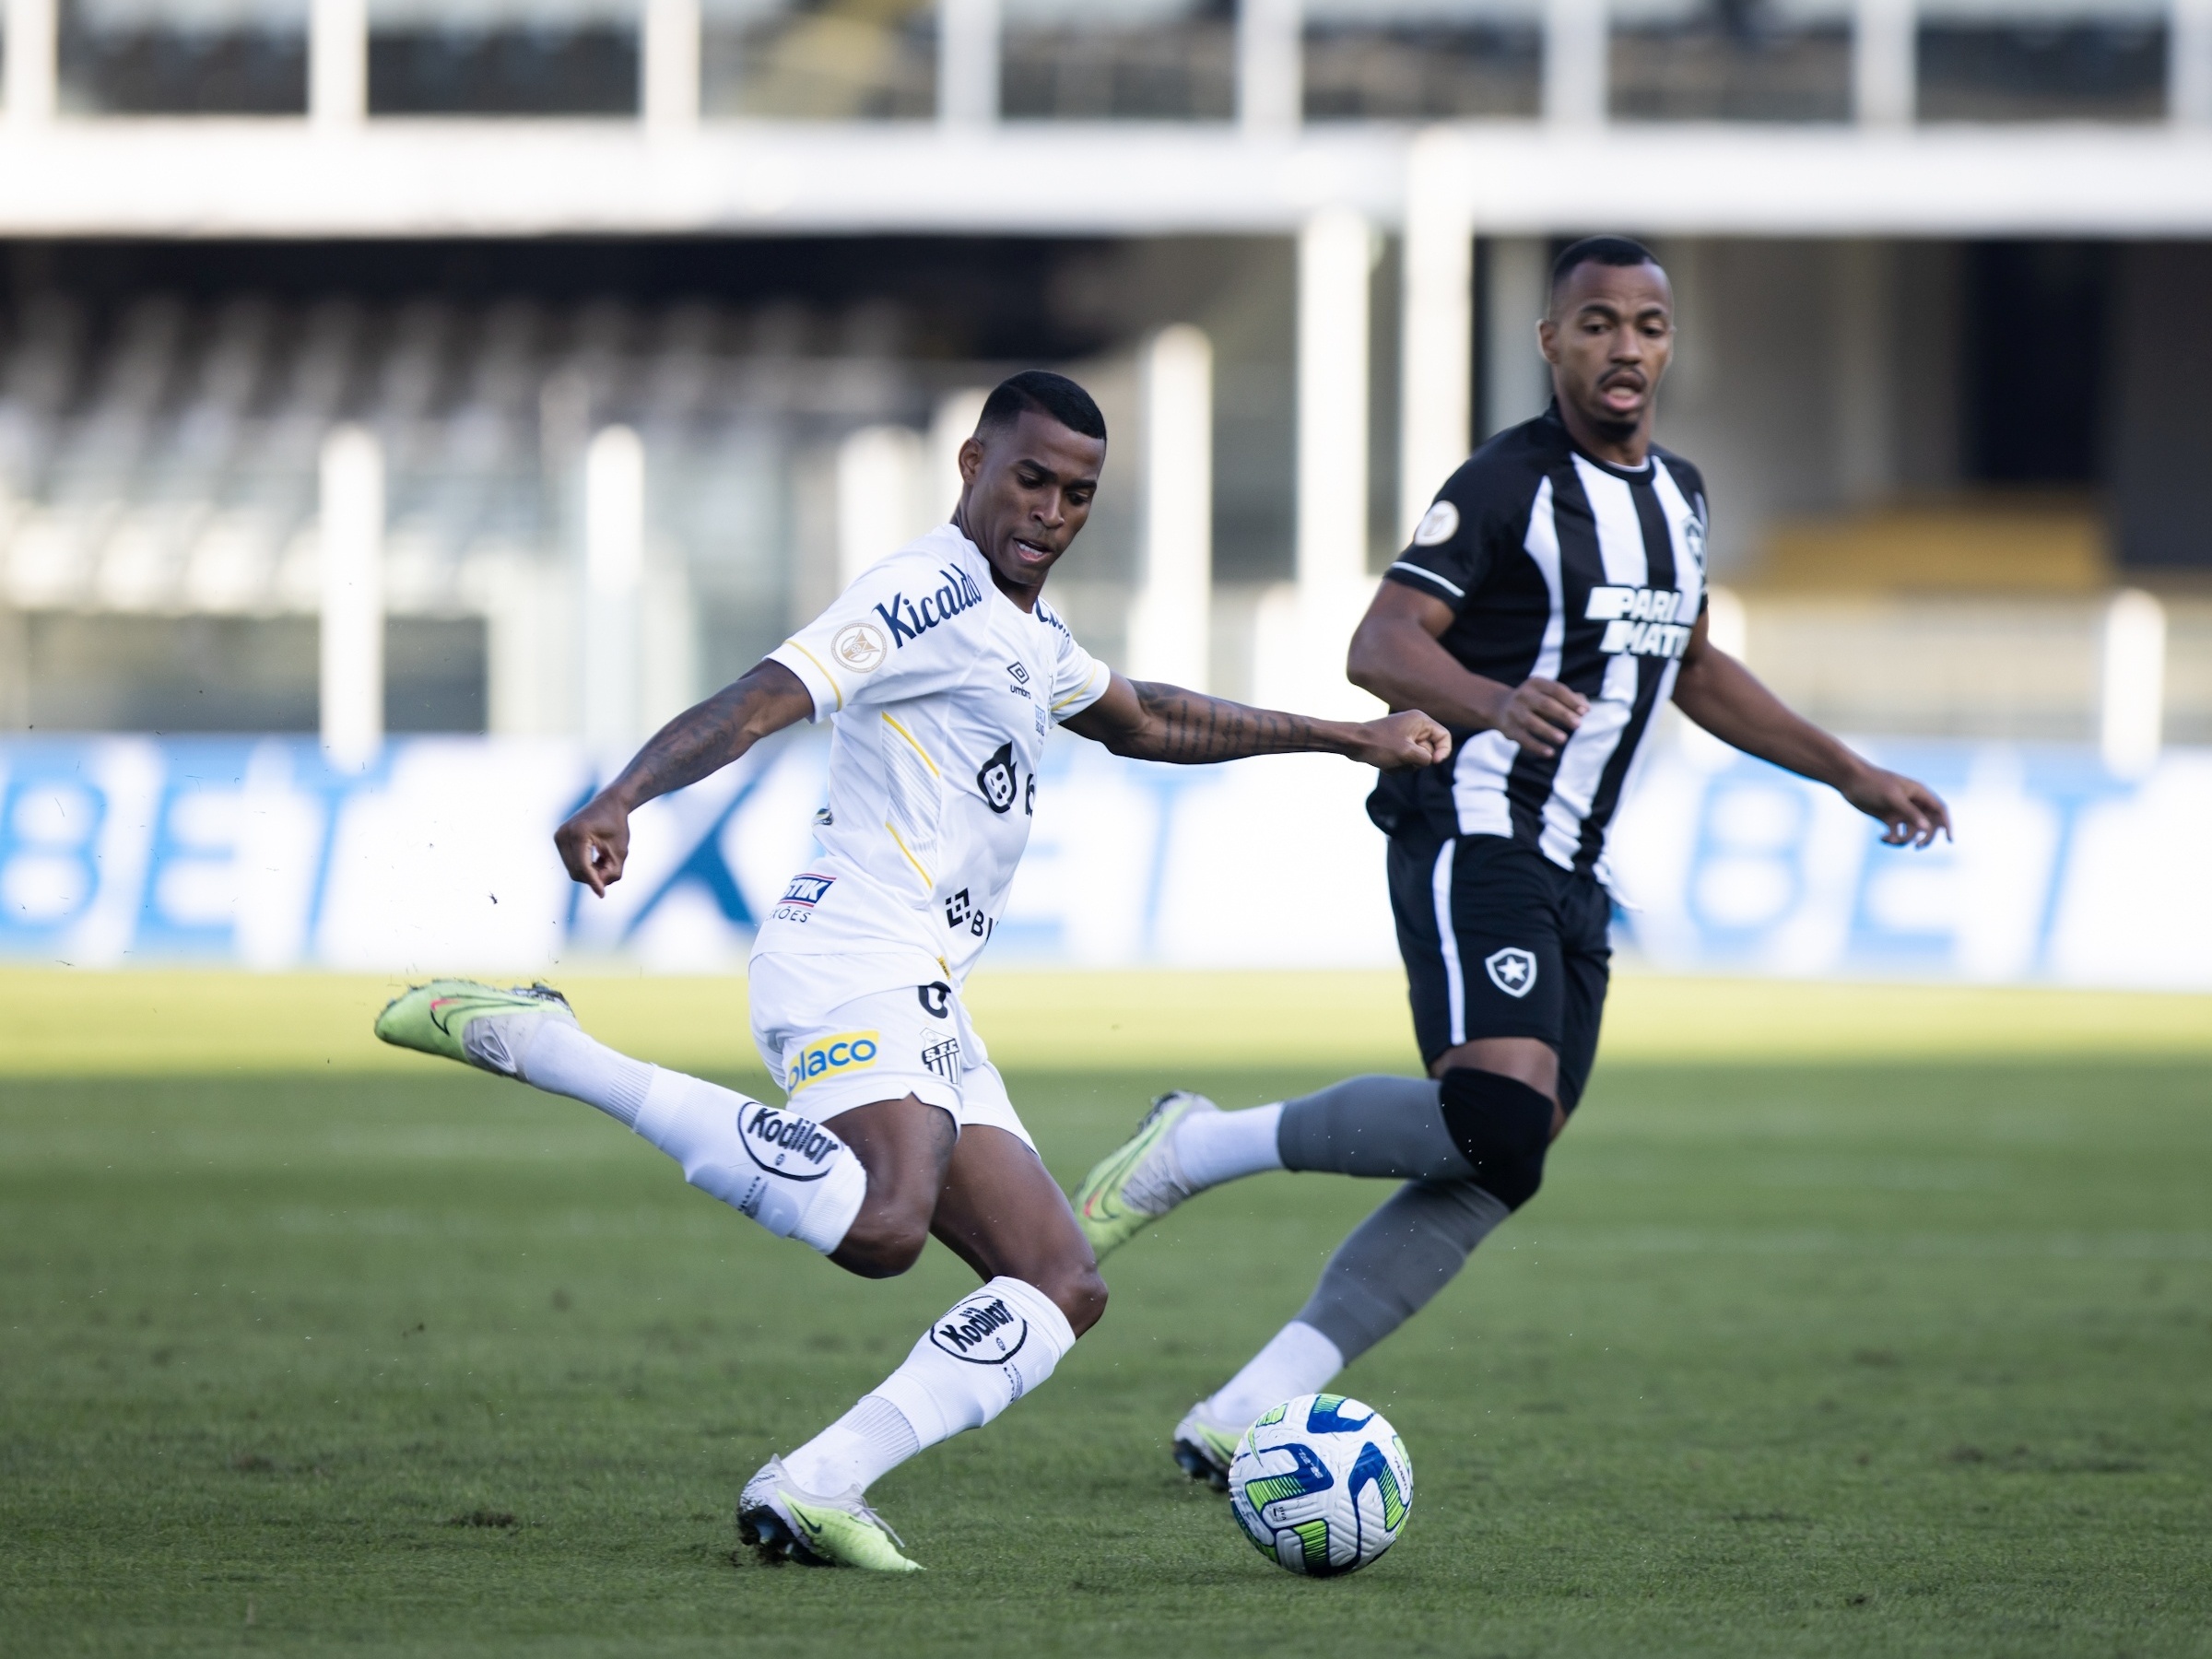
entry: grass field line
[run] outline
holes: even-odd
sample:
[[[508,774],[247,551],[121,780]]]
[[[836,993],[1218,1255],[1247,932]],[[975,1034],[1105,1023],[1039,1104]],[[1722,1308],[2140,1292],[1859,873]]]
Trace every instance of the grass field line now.
[[[1606,1057],[1644,1062],[1963,1059],[2100,1054],[2150,1059],[2212,1054],[2212,996],[2059,989],[1687,978],[1630,971],[1617,976],[1604,1038]],[[1056,1072],[1262,1065],[1407,1070],[1416,1063],[1402,977],[1394,971],[1001,971],[978,974],[966,993],[979,1030],[1001,1066]],[[369,1029],[376,1010],[406,982],[393,976],[162,970],[115,972],[0,969],[0,1076],[179,1076],[291,1072],[399,1072],[423,1062],[375,1042]],[[742,978],[554,974],[591,1031],[622,1050],[680,1068],[710,1072],[758,1071]]]

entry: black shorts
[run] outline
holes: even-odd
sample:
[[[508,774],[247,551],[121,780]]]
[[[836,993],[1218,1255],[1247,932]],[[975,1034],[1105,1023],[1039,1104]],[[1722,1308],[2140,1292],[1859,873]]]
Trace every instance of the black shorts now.
[[[1593,1063],[1609,975],[1611,900],[1595,878],[1561,869],[1534,849],[1498,835],[1462,836],[1441,843],[1432,836],[1398,835],[1389,841],[1387,878],[1423,1064],[1465,1041],[1495,1037],[1533,1037],[1549,1043],[1559,1055],[1560,1105],[1571,1112],[1580,1099]]]

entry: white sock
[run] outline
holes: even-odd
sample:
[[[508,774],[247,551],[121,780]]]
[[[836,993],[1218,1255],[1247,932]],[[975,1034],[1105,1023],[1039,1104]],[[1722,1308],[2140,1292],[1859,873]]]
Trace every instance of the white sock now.
[[[1224,1182],[1284,1167],[1277,1145],[1277,1128],[1283,1106],[1280,1102],[1231,1112],[1192,1111],[1176,1127],[1172,1142],[1175,1160],[1193,1194]]]
[[[1285,1325],[1234,1377],[1206,1403],[1204,1408],[1219,1422],[1248,1426],[1273,1406],[1303,1394],[1318,1392],[1344,1368],[1344,1357],[1334,1342],[1314,1327],[1295,1320]]]
[[[1042,1292],[1020,1280],[1003,1277],[989,1281],[933,1324],[900,1367],[845,1417],[783,1460],[792,1478],[807,1491],[828,1498],[869,1483],[922,1449],[992,1420],[1015,1400],[1046,1381],[1076,1338],[1062,1312]],[[870,1406],[872,1402],[887,1406],[906,1427],[906,1437]]]
[[[463,1042],[472,1055],[535,1087],[579,1099],[633,1128],[656,1067],[616,1052],[557,1016],[528,1013],[482,1017],[465,1027]]]
[[[853,1489],[864,1491],[886,1472],[915,1455],[921,1448],[920,1439],[908,1418],[884,1396],[872,1393],[864,1397],[840,1419],[783,1460],[786,1472],[802,1489],[820,1498],[835,1498]]]
[[[684,1074],[654,1067],[633,1125],[637,1133],[681,1164],[687,1182],[739,1210],[776,1236],[794,1238],[825,1254],[832,1253],[851,1228],[866,1193],[867,1174],[855,1155],[840,1138],[810,1119]]]
[[[579,1099],[629,1126],[682,1165],[688,1182],[736,1208],[777,1236],[796,1238],[827,1255],[836,1249],[856,1217],[866,1190],[865,1171],[841,1139],[810,1120],[708,1082],[627,1057],[583,1033],[564,1012],[490,1016],[469,1022],[463,1041],[471,1055],[534,1087]]]

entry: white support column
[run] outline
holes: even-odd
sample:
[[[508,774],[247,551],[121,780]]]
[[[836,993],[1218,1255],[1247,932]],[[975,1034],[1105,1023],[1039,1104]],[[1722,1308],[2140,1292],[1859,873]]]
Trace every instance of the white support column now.
[[[382,571],[384,522],[384,468],[381,443],[373,434],[357,426],[334,429],[323,444],[320,465],[320,725],[323,748],[334,766],[359,771],[375,759],[383,739],[383,600]]]
[[[1297,405],[1297,578],[1302,589],[1358,581],[1364,576],[1367,552],[1370,287],[1373,258],[1372,232],[1365,218],[1348,208],[1329,208],[1313,215],[1301,229],[1299,247]]]
[[[1288,132],[1302,123],[1302,0],[1240,0],[1237,34],[1239,120],[1247,132]]]
[[[1584,126],[1606,122],[1608,113],[1609,21],[1606,0],[1545,0],[1541,108],[1546,121]]]
[[[312,123],[322,128],[348,128],[366,120],[368,110],[368,0],[311,0],[309,21],[309,112]]]
[[[630,428],[617,426],[598,430],[586,450],[584,474],[585,610],[582,621],[583,733],[588,744],[605,759],[629,748],[641,737],[641,636],[645,508],[643,448],[638,435]]]
[[[1127,672],[1140,678],[1168,682],[1201,691],[1208,689],[1212,583],[1212,349],[1209,338],[1194,326],[1176,325],[1162,330],[1147,343],[1140,360],[1141,440],[1144,446],[1143,580],[1128,621]]]
[[[2156,768],[2162,746],[2167,624],[2164,607],[2154,595],[2132,588],[2113,594],[2104,618],[2101,680],[2100,749],[2107,768],[2121,778],[2140,778]]]
[[[926,459],[922,436],[909,429],[893,424],[862,428],[849,434],[839,446],[836,462],[836,494],[838,575],[841,590],[874,564],[896,551],[937,519],[918,524]]]
[[[18,127],[48,122],[57,108],[59,0],[5,0],[5,116],[9,124]]]
[[[1485,437],[1542,413],[1551,398],[1550,372],[1537,343],[1537,324],[1547,309],[1548,275],[1546,244],[1538,239],[1514,238],[1490,241],[1487,293],[1480,297],[1486,320],[1483,371],[1487,414]]]
[[[1374,253],[1373,233],[1363,217],[1335,206],[1317,212],[1301,229],[1299,247],[1297,408],[1296,582],[1270,592],[1258,609],[1253,657],[1254,695],[1263,702],[1318,714],[1347,714],[1372,704],[1345,678],[1346,649],[1372,584],[1367,574],[1370,285]]]
[[[696,127],[700,117],[700,88],[701,19],[700,0],[643,0],[641,23],[640,107],[644,124],[650,131],[683,132]]]
[[[2171,0],[2168,50],[2169,66],[2169,117],[2174,124],[2198,127],[2212,126],[2212,0]]]
[[[1002,21],[1000,0],[939,0],[938,38],[938,113],[941,123],[954,126],[982,126],[997,121],[1000,105],[1000,46]]]
[[[1914,0],[1853,0],[1853,88],[1854,118],[1864,126],[1908,126],[1915,120],[1917,84],[1917,7]]]
[[[1418,135],[1409,150],[1403,266],[1399,509],[1399,536],[1408,539],[1441,484],[1470,451],[1473,375],[1473,224],[1469,157],[1464,140],[1448,131],[1433,130]]]

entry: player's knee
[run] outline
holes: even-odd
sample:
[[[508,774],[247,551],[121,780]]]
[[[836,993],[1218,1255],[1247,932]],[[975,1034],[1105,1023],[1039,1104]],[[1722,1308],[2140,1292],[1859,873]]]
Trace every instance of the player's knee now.
[[[929,1235],[926,1221],[897,1211],[877,1210],[873,1212],[865,1206],[830,1258],[839,1265],[865,1278],[887,1278],[900,1276],[915,1265],[926,1245]]]
[[[1553,1099],[1516,1078],[1473,1067],[1447,1070],[1441,1080],[1441,1108],[1447,1129],[1473,1170],[1475,1181],[1512,1210],[1524,1206],[1539,1188],[1556,1111]]]
[[[1109,1299],[1109,1289],[1094,1263],[1087,1263],[1050,1276],[1051,1283],[1039,1287],[1062,1312],[1075,1335],[1080,1336],[1101,1319]]]

